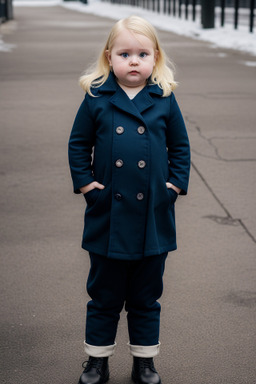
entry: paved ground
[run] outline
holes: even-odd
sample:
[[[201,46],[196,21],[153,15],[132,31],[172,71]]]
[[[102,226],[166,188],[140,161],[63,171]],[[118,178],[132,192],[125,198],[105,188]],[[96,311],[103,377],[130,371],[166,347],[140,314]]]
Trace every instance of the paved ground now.
[[[10,384],[75,384],[81,372],[81,363],[84,359],[83,346],[85,304],[87,299],[84,287],[88,268],[88,257],[80,248],[84,203],[83,199],[73,195],[67,160],[67,142],[74,116],[84,95],[77,85],[77,77],[95,58],[112,24],[111,20],[69,11],[59,7],[49,8],[15,8],[15,21],[1,26],[1,33],[5,43],[14,45],[10,52],[0,52],[1,144],[0,156],[1,218],[1,270],[2,274],[1,311],[2,382]],[[255,67],[245,66],[245,62],[255,61],[254,57],[230,50],[219,50],[206,43],[188,39],[165,32],[160,32],[160,37],[167,52],[177,64],[180,86],[176,93],[187,123],[192,149],[193,163],[189,196],[177,201],[177,214],[179,249],[168,257],[165,278],[165,290],[162,300],[161,355],[155,360],[164,384],[256,384],[255,322],[256,318],[255,245],[256,232],[255,205],[255,105],[256,98]],[[122,314],[117,340],[118,346],[117,353],[111,360],[111,384],[130,384],[131,358],[128,353],[125,314]]]

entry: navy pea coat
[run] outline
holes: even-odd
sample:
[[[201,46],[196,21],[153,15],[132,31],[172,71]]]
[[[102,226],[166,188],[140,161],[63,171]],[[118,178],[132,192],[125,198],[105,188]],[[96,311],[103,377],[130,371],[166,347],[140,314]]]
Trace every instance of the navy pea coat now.
[[[156,255],[176,249],[176,234],[174,204],[178,194],[172,189],[167,189],[166,182],[170,182],[181,189],[181,194],[187,194],[190,166],[190,153],[189,142],[183,118],[173,93],[167,97],[162,97],[162,90],[156,85],[149,83],[131,100],[117,83],[114,76],[111,72],[106,82],[101,87],[91,89],[95,97],[86,94],[76,116],[69,140],[69,159],[75,194],[80,192],[80,188],[96,180],[105,186],[104,190],[94,189],[84,195],[87,202],[85,213],[82,247],[90,252],[116,259],[137,260],[147,256]]]

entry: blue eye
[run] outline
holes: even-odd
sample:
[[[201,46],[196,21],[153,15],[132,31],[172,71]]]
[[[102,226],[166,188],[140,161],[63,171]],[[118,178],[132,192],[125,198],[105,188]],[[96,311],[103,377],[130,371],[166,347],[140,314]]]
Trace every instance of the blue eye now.
[[[129,54],[128,56],[128,53],[125,52],[120,55],[124,58],[128,58]]]
[[[145,52],[141,52],[139,56],[142,58],[146,57],[148,54]]]

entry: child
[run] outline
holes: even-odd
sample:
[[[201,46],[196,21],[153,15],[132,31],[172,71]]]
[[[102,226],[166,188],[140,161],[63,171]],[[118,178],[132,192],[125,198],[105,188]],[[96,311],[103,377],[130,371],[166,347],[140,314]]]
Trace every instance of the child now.
[[[172,70],[167,66],[164,52],[161,48],[154,28],[145,20],[134,15],[116,23],[113,27],[94,71],[81,77],[80,82],[86,94],[75,119],[69,142],[69,158],[75,193],[82,193],[87,203],[85,214],[82,247],[89,251],[91,265],[86,288],[91,298],[87,305],[85,351],[90,357],[79,380],[79,384],[98,384],[107,382],[109,378],[108,357],[112,355],[116,346],[115,339],[120,313],[124,305],[127,312],[130,351],[133,358],[132,380],[138,384],[160,384],[161,380],[154,366],[153,359],[159,352],[160,305],[157,301],[162,293],[162,280],[167,253],[176,249],[174,204],[178,194],[187,194],[190,163],[189,143],[183,119],[172,91],[175,87]]]

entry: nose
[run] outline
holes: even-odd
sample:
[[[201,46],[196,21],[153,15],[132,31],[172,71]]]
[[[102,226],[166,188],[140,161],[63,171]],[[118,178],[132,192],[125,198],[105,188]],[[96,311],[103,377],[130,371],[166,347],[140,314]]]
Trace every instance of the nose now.
[[[136,55],[132,56],[131,57],[130,62],[130,66],[138,65],[138,59]]]

